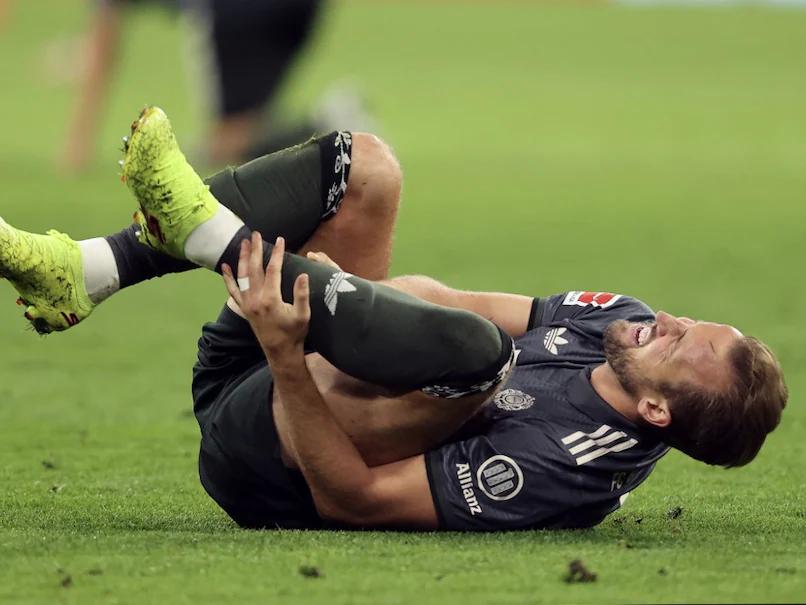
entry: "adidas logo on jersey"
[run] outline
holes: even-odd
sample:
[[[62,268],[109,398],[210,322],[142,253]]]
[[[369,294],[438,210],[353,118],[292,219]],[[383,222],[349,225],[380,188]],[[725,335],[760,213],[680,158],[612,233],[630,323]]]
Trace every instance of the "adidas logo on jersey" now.
[[[567,340],[561,336],[567,332],[567,328],[563,327],[561,328],[554,328],[549,330],[544,337],[544,346],[552,355],[558,355],[558,347],[569,343]]]
[[[324,300],[326,306],[332,315],[335,315],[338,299],[338,294],[352,292],[356,291],[356,287],[347,280],[351,275],[341,271],[334,274],[329,281],[325,289]]]
[[[631,448],[638,443],[636,439],[630,438],[624,432],[615,430],[607,425],[602,425],[599,429],[589,434],[577,431],[568,435],[562,439],[562,443],[567,447],[570,454],[575,457],[576,464],[580,466],[607,454],[613,452],[620,452]]]

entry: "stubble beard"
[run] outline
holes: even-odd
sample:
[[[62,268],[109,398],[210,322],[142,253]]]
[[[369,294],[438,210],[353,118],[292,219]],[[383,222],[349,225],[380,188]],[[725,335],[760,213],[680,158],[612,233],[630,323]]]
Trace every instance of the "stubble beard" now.
[[[603,335],[603,342],[605,357],[622,387],[630,396],[636,397],[641,387],[645,382],[639,373],[633,348],[626,345],[619,339],[619,335],[624,332],[624,328],[629,324],[624,320],[616,320],[607,326]]]

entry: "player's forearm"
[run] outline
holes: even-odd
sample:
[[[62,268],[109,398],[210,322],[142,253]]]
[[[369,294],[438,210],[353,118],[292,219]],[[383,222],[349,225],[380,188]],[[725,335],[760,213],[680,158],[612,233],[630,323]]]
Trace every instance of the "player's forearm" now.
[[[300,350],[268,353],[276,390],[282,400],[288,423],[289,436],[297,455],[299,466],[310,488],[318,511],[325,518],[335,521],[351,523],[361,519],[362,513],[369,505],[367,495],[371,493],[372,473],[353,444],[335,420],[312,379],[304,360],[304,352]]]
[[[470,311],[487,319],[498,325],[512,337],[519,337],[526,331],[533,298],[521,295],[504,293],[465,291],[451,288],[427,276],[416,275],[398,277],[382,282],[390,287],[435,304]]]
[[[430,277],[422,275],[406,275],[393,278],[380,282],[390,287],[421,299],[432,303],[455,308],[461,308],[461,298],[462,292],[449,287]]]

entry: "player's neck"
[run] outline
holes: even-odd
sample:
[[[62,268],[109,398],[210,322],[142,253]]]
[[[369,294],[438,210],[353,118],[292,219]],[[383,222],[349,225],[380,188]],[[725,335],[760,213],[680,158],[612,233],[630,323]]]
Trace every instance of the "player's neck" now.
[[[637,423],[640,418],[634,398],[625,391],[612,368],[608,363],[604,363],[593,370],[591,377],[591,385],[599,396],[620,414],[631,421]]]

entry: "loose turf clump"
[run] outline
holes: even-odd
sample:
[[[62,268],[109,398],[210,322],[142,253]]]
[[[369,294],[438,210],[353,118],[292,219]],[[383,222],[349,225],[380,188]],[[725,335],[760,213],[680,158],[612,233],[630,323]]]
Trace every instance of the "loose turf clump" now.
[[[306,578],[319,578],[323,577],[323,574],[319,568],[315,566],[303,565],[298,569],[299,574]]]
[[[597,574],[589,570],[581,560],[575,559],[569,563],[568,571],[564,578],[565,583],[588,583],[597,581]]]

